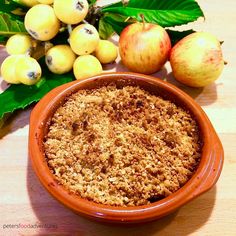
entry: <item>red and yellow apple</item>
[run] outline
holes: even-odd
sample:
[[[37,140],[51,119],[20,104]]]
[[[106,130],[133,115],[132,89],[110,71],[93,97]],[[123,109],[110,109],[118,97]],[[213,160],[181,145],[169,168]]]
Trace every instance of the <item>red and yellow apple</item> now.
[[[119,49],[122,62],[127,68],[134,72],[137,72],[145,74],[151,74],[156,72],[161,69],[168,59],[171,48],[171,42],[169,37],[165,29],[158,25],[149,23],[133,23],[125,28],[122,32],[120,36],[119,45]]]
[[[170,56],[170,61],[174,77],[180,82],[188,86],[195,87],[202,87],[210,84],[218,78],[222,72],[224,66],[224,62],[220,43],[216,37],[209,33],[205,32],[198,32],[190,34],[181,40],[172,48]]]

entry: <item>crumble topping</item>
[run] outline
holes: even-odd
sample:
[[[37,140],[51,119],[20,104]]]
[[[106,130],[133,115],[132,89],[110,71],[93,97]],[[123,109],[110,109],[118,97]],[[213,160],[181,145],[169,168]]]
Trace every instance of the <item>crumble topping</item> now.
[[[195,121],[188,112],[169,101],[148,92],[138,87],[128,86],[117,88],[114,84],[96,89],[88,90],[81,90],[70,96],[64,104],[58,108],[52,118],[44,145],[47,163],[58,182],[65,187],[68,191],[78,195],[83,198],[99,203],[115,206],[135,206],[149,204],[159,200],[175,192],[180,188],[190,179],[199,163],[201,152],[201,142],[198,127]]]

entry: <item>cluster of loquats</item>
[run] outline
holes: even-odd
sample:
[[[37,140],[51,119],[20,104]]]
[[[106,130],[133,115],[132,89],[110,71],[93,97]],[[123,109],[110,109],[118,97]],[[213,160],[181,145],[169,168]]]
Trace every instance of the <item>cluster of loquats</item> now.
[[[94,26],[86,22],[85,19],[89,11],[89,5],[87,0],[33,0],[35,1],[22,0],[22,3],[30,7],[25,16],[24,23],[28,34],[17,34],[9,38],[6,44],[6,49],[9,55],[2,64],[1,69],[1,74],[4,80],[9,83],[14,84],[22,83],[28,85],[36,84],[41,78],[42,71],[35,52],[38,48],[38,45],[51,45],[44,51],[45,61],[47,66],[50,71],[56,74],[63,74],[73,70],[76,79],[79,80],[102,73],[103,69],[102,64],[111,63],[115,61],[118,55],[117,47],[111,42],[107,40],[101,40],[97,30]],[[55,38],[62,29],[68,29],[68,44],[53,45],[50,41]]]

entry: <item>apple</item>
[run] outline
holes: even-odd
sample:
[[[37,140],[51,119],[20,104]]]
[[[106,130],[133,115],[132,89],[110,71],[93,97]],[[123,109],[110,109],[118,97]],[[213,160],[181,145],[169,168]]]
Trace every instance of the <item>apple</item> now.
[[[134,72],[146,74],[151,74],[156,72],[161,69],[168,59],[171,48],[171,42],[169,37],[167,33],[164,28],[158,25],[150,23],[141,23],[137,22],[130,25],[125,28],[122,32],[120,36],[119,43],[119,49],[122,62],[127,68]]]
[[[203,87],[212,83],[219,77],[222,72],[224,66],[224,62],[220,43],[216,37],[209,33],[205,32],[198,32],[190,34],[181,40],[172,48],[170,56],[170,61],[174,77],[180,82],[188,86],[195,87]]]

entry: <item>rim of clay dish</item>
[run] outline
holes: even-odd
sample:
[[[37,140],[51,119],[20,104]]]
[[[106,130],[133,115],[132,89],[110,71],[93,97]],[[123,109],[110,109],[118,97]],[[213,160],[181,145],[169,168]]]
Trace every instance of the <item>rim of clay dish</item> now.
[[[160,79],[154,78],[150,76],[132,73],[110,73],[97,76],[81,81],[75,81],[61,86],[48,93],[36,106],[31,114],[30,121],[29,144],[29,152],[33,167],[40,181],[43,185],[56,199],[75,212],[93,219],[106,222],[129,223],[135,223],[148,221],[160,218],[174,211],[191,200],[213,187],[220,175],[223,164],[223,147],[214,129],[206,115],[199,105],[188,95],[176,87]],[[80,197],[65,190],[63,186],[59,185],[50,171],[44,156],[43,143],[47,128],[50,118],[58,107],[62,104],[65,98],[80,89],[92,88],[107,84],[114,81],[117,83],[138,85],[143,88],[150,91],[155,92],[190,111],[193,117],[198,123],[203,143],[202,154],[200,163],[195,173],[187,183],[177,191],[169,196],[156,202],[147,205],[132,207],[118,207],[100,204],[80,198]]]

